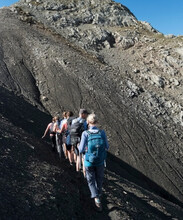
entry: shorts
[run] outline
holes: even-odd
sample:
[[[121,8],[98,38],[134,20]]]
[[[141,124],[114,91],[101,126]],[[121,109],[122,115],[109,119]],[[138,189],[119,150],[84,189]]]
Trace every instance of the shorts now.
[[[71,150],[72,146],[73,145],[67,145],[66,143],[66,148],[69,152]]]
[[[79,156],[79,151],[78,147],[77,147],[80,142],[81,138],[80,140],[80,137],[72,137],[71,135],[71,145],[74,147],[74,151],[77,156]]]

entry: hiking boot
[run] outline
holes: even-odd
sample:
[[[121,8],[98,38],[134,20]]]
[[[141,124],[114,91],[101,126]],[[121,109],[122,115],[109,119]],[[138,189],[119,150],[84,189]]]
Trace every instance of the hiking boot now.
[[[99,198],[95,198],[94,201],[95,201],[95,205],[96,209],[98,212],[102,212],[102,206],[101,202]]]

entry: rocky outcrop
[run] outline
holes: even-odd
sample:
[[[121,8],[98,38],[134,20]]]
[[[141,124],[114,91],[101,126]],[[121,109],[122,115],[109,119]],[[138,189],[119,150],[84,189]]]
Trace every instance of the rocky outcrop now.
[[[148,25],[138,21],[126,7],[111,1],[67,1],[61,0],[56,3],[52,1],[21,1],[9,9],[1,9],[0,26],[0,61],[2,67],[0,73],[0,85],[6,88],[24,96],[29,102],[41,109],[45,109],[53,115],[66,109],[72,109],[76,114],[81,106],[97,112],[101,120],[101,123],[108,134],[111,146],[111,153],[137,170],[167,191],[166,198],[171,195],[183,202],[182,171],[183,156],[182,141],[183,109],[181,84],[182,86],[183,62],[182,54],[183,42],[182,37],[166,38]]]
[[[58,33],[65,37],[79,46],[85,49],[96,50],[100,49],[103,47],[112,47],[115,41],[114,37],[112,33],[107,27],[122,27],[134,25],[137,25],[137,21],[133,14],[125,7],[110,0],[98,1],[99,0],[78,1],[74,0],[70,1],[58,1],[56,2],[51,0],[49,1],[20,1],[17,6],[16,10],[19,11],[19,7],[23,8],[27,12],[36,17],[36,19],[42,23],[47,27],[54,29]]]

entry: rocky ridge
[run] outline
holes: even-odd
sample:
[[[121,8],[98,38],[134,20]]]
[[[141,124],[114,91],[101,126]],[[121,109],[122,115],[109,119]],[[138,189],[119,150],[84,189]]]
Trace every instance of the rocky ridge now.
[[[183,201],[182,174],[183,151],[182,144],[182,105],[182,90],[183,58],[182,60],[183,37],[165,36],[154,29],[147,23],[139,22],[130,11],[120,4],[110,1],[56,1],[42,1],[21,1],[9,9],[1,9],[1,22],[2,26],[0,43],[1,47],[0,58],[2,67],[1,72],[1,85],[24,96],[31,103],[41,109],[45,109],[52,114],[59,112],[65,109],[74,109],[76,113],[79,107],[86,106],[90,109],[97,111],[106,130],[107,130],[111,145],[111,153],[142,173],[182,202]],[[8,27],[4,25],[6,20]]]
[[[122,27],[126,26],[137,25],[137,20],[133,14],[125,7],[110,0],[99,1],[95,0],[91,1],[78,1],[74,0],[70,1],[58,1],[56,2],[51,0],[49,1],[21,1],[17,5],[24,9],[34,17],[35,16],[37,21],[39,21],[47,27],[54,29],[58,33],[65,37],[79,46],[85,49],[90,50],[98,50],[104,47],[109,47],[113,45],[115,41],[115,38],[112,33],[107,27],[111,26],[118,26]]]

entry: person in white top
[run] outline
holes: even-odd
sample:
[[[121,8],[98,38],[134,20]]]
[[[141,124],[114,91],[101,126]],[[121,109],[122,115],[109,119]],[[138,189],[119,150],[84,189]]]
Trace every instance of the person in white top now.
[[[41,137],[44,138],[47,134],[49,132],[50,139],[52,143],[52,150],[55,151],[56,147],[56,137],[57,123],[58,117],[53,117],[52,120],[52,122],[48,124],[48,125],[45,131],[43,136]]]

